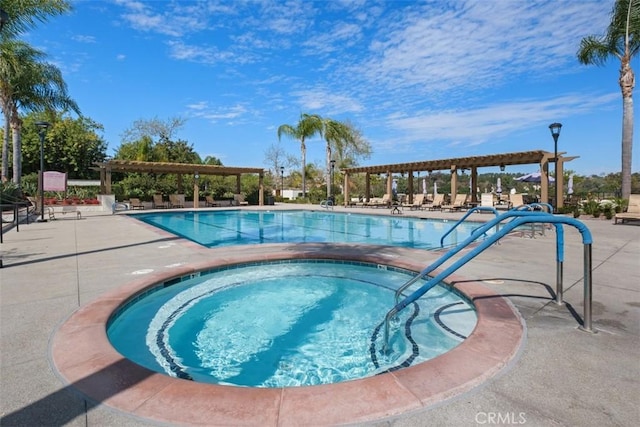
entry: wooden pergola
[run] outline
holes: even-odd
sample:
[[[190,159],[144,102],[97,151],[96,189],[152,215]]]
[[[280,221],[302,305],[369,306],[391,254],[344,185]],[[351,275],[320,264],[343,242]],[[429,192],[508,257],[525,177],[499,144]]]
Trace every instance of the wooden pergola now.
[[[368,202],[370,198],[370,175],[387,174],[386,194],[392,194],[392,174],[408,174],[408,189],[409,203],[413,202],[414,185],[413,173],[424,171],[428,172],[445,170],[451,172],[451,198],[455,199],[457,193],[458,171],[471,170],[471,188],[477,188],[478,167],[498,167],[502,168],[514,165],[537,164],[541,173],[541,195],[540,200],[549,202],[548,179],[548,166],[551,161],[556,164],[556,182],[559,192],[559,199],[555,208],[563,207],[563,173],[564,163],[579,157],[562,157],[567,152],[558,152],[557,160],[552,152],[538,150],[530,151],[436,160],[429,160],[405,163],[348,168],[341,171],[344,175],[344,202],[346,207],[349,199],[350,176],[359,173],[366,173],[366,182],[365,197]],[[475,191],[471,191],[472,202],[477,202],[477,195]]]
[[[194,198],[194,207],[198,207],[199,193],[198,178],[203,175],[230,176],[236,176],[236,193],[240,194],[241,188],[241,183],[240,179],[243,174],[259,174],[259,206],[264,205],[263,185],[264,169],[260,168],[235,167],[212,165],[163,162],[152,162],[121,160],[111,160],[106,162],[96,163],[97,168],[100,172],[100,190],[102,194],[112,194],[111,181],[111,176],[112,172],[134,172],[143,173],[176,174],[177,178],[178,192],[182,192],[182,175],[190,175],[194,176],[194,186],[193,190]]]

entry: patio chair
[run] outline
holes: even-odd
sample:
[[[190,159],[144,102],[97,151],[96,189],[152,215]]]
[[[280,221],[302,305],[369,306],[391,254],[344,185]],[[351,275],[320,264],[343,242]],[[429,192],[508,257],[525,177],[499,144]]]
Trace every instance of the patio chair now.
[[[244,195],[242,194],[235,194],[234,197],[234,205],[239,206],[246,206],[250,204],[246,201],[245,202]]]
[[[414,194],[413,198],[413,202],[411,204],[407,204],[403,205],[410,208],[410,210],[417,210],[422,209],[423,203],[424,203],[425,195],[423,194]]]
[[[447,210],[451,212],[452,211],[457,211],[466,208],[467,195],[465,194],[457,194],[453,202],[454,203],[443,205],[440,207],[441,211]]]
[[[618,224],[619,219],[622,224],[627,221],[633,221],[640,220],[640,194],[631,194],[629,199],[629,203],[626,212],[620,213],[615,214],[614,220],[614,224]]]
[[[432,210],[440,209],[444,202],[444,194],[439,193],[434,195],[433,200],[429,203],[425,205],[425,209]]]
[[[184,208],[185,203],[184,200],[184,194],[171,194],[169,197],[169,203],[171,208]]]
[[[139,209],[142,210],[144,209],[144,205],[142,203],[139,198],[130,198],[129,200],[132,211],[133,210]]]
[[[485,207],[494,207],[494,197],[492,193],[482,193],[480,206]]]
[[[205,206],[208,207],[213,207],[218,206],[218,204],[211,195],[207,195],[206,197],[205,195]]]
[[[525,205],[523,194],[519,193],[515,193],[517,194],[510,194],[509,197],[509,207],[510,209]]]
[[[168,206],[167,202],[163,201],[163,196],[160,194],[154,194],[153,197],[152,205],[154,209],[166,209]]]

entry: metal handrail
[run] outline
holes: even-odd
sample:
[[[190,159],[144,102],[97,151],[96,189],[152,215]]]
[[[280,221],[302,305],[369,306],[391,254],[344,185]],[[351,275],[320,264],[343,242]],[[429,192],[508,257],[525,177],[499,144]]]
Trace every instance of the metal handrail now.
[[[556,300],[561,299],[562,291],[562,266],[564,255],[563,247],[564,243],[564,234],[561,224],[573,225],[582,235],[584,247],[584,315],[582,329],[593,333],[591,316],[592,308],[592,286],[591,253],[592,237],[590,232],[584,224],[573,218],[555,216],[547,213],[526,211],[510,210],[490,221],[481,227],[463,242],[450,250],[433,264],[423,270],[416,278],[412,279],[414,282],[436,268],[449,259],[455,254],[472,243],[487,230],[509,217],[516,217],[505,225],[500,231],[490,236],[452,265],[436,276],[432,278],[425,284],[402,301],[398,303],[386,314],[384,322],[384,335],[383,352],[388,352],[389,328],[390,320],[403,309],[428,291],[458,269],[515,228],[527,223],[538,222],[552,223],[556,225],[557,273],[557,285]]]
[[[496,216],[496,217],[500,215],[498,211],[495,208],[487,206],[475,206],[477,207],[470,208],[463,217],[456,222],[441,238],[440,242],[441,248],[444,247],[444,239],[460,224],[469,216],[473,213],[479,211],[492,211]]]

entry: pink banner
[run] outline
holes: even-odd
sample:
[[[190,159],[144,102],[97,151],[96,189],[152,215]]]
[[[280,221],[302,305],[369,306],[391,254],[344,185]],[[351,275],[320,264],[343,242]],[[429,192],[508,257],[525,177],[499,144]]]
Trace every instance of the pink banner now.
[[[63,191],[63,192],[67,190],[67,175],[66,173],[51,171],[46,171],[43,175],[43,187],[44,191]]]

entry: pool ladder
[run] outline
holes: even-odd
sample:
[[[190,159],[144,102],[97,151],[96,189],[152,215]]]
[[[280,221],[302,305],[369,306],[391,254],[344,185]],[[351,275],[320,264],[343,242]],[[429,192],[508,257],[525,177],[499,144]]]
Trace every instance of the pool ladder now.
[[[390,321],[408,305],[412,303],[468,262],[516,228],[526,224],[541,223],[555,224],[556,230],[556,295],[555,302],[559,305],[563,304],[563,273],[564,251],[564,233],[563,224],[570,225],[576,228],[581,234],[584,247],[584,264],[583,268],[584,286],[583,296],[584,303],[583,323],[579,329],[589,332],[593,332],[592,325],[592,236],[587,227],[581,222],[573,218],[557,216],[547,212],[512,209],[496,217],[474,230],[466,240],[454,247],[399,288],[395,294],[395,305],[387,313],[384,320],[384,340],[382,348],[383,353],[389,353],[389,335]],[[474,242],[483,236],[487,238],[436,276],[428,279],[425,284],[401,301],[400,296],[402,292],[419,280],[424,278],[430,273]],[[497,230],[495,233],[487,236],[486,233],[495,226]],[[502,224],[507,218],[511,221]]]

